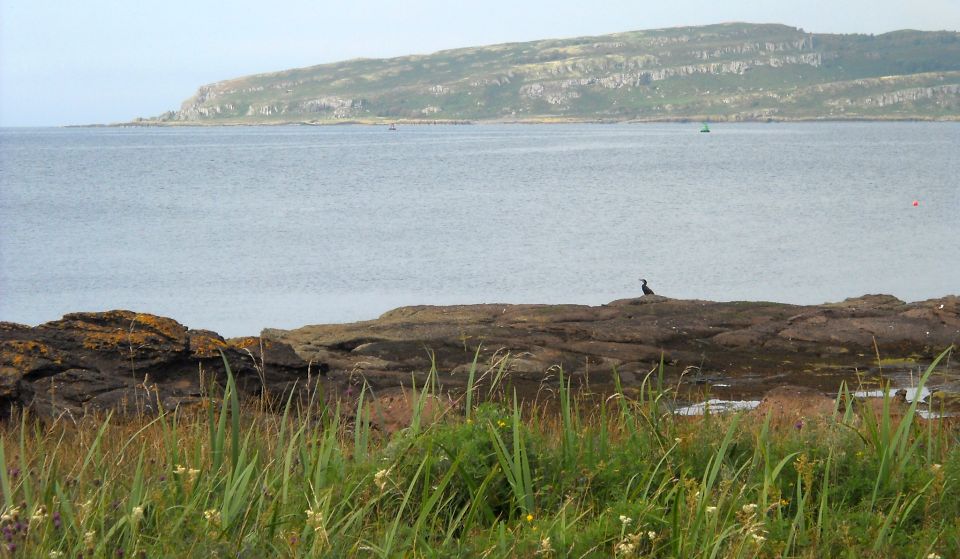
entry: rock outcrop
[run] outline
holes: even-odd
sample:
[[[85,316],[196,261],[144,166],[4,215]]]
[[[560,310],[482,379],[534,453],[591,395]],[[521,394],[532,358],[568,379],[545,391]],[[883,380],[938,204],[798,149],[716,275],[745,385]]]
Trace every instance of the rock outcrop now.
[[[394,309],[375,320],[346,324],[308,326],[294,330],[265,329],[261,336],[226,340],[213,332],[189,329],[172,319],[126,311],[68,314],[60,320],[33,327],[0,322],[0,404],[5,414],[14,406],[29,406],[41,415],[82,413],[89,410],[148,411],[198,403],[211,383],[224,381],[223,351],[244,395],[284,397],[292,388],[322,379],[327,394],[355,395],[364,381],[382,396],[393,388],[427,381],[431,368],[437,372],[436,381],[448,388],[464,387],[476,355],[477,374],[485,383],[498,374],[522,388],[555,384],[560,370],[580,384],[609,387],[615,369],[625,386],[636,386],[663,360],[669,381],[691,387],[737,385],[755,395],[785,384],[812,386],[811,379],[872,369],[879,357],[921,366],[952,345],[960,344],[960,297],[952,296],[909,304],[887,295],[870,295],[832,304],[802,306],[764,302],[711,302],[650,296],[615,301],[603,306],[563,305],[499,305],[417,306]]]
[[[449,386],[463,383],[479,346],[479,369],[496,366],[506,354],[505,370],[514,380],[537,384],[561,367],[566,375],[599,385],[609,383],[615,367],[624,385],[635,385],[663,359],[668,377],[694,385],[738,383],[753,396],[785,383],[810,385],[810,378],[841,372],[867,371],[877,366],[877,354],[886,362],[897,361],[919,365],[930,361],[946,348],[960,342],[960,298],[952,296],[909,304],[888,295],[869,295],[833,304],[803,306],[765,302],[716,302],[672,299],[656,296],[620,300],[598,307],[575,305],[480,305],[403,307],[389,312],[375,320],[350,324],[308,326],[294,330],[264,330],[263,337],[290,344],[302,358],[326,363],[334,370],[361,374],[375,386],[393,384],[435,366]]]
[[[306,378],[308,366],[288,345],[258,338],[225,340],[214,332],[189,329],[172,319],[126,311],[111,311],[100,313],[75,313],[36,327],[0,322],[0,414],[7,414],[12,406],[29,406],[39,415],[80,414],[88,411],[149,412],[161,407],[169,409],[198,402],[213,382],[224,383],[225,373],[221,352],[226,356],[237,379],[239,389],[246,395],[257,395],[266,390],[274,394],[284,394],[296,379]]]

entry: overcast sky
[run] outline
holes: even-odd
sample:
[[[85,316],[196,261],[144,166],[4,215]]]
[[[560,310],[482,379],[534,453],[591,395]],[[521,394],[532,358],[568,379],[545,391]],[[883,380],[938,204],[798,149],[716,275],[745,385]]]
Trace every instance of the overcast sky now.
[[[881,33],[897,29],[960,30],[960,0],[809,0],[801,1],[749,0],[672,0],[668,1],[610,0],[594,3],[581,0],[495,0],[463,2],[452,0],[359,0],[336,2],[317,0],[234,0],[230,2],[207,0],[0,0],[0,126],[38,126],[126,121],[138,116],[152,116],[178,107],[199,85],[242,75],[311,65],[359,57],[384,57],[503,42],[602,34],[622,31],[734,21],[787,24],[815,32]]]

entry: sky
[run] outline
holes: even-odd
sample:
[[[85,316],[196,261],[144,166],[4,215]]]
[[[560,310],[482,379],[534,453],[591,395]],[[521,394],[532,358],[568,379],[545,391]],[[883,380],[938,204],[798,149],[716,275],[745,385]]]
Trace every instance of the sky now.
[[[47,126],[121,122],[178,108],[200,85],[239,76],[363,57],[383,57],[429,53],[442,49],[531,40],[605,34],[624,31],[736,21],[785,24],[820,33],[881,33],[899,29],[960,30],[960,0],[814,0],[796,1],[756,0],[647,0],[605,0],[596,3],[579,0],[495,0],[460,2],[453,0],[359,0],[337,2],[301,0],[164,0],[0,0],[0,126]]]

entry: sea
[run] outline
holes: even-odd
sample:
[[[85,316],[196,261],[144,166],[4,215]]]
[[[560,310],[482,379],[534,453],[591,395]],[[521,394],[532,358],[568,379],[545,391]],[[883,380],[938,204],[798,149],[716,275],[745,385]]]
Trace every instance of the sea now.
[[[262,329],[366,320],[403,305],[493,303],[571,303],[596,305],[640,295],[640,277],[659,294],[677,298],[823,303],[871,293],[888,293],[908,301],[960,294],[960,123],[883,122],[715,124],[707,135],[698,124],[398,125],[395,132],[384,126],[331,126],[0,129],[0,320],[35,325],[71,312],[126,309],[172,317],[190,327],[214,330],[226,336],[255,335]]]

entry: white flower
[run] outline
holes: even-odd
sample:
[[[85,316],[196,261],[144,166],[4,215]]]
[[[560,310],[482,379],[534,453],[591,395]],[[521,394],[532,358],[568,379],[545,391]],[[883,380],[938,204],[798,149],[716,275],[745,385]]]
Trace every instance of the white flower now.
[[[942,558],[939,554],[932,552],[926,556],[926,559],[942,559]],[[941,307],[942,309],[942,304]]]
[[[746,514],[751,514],[755,512],[757,508],[757,504],[753,503],[749,503],[751,504],[747,504],[743,505],[741,510]]]
[[[751,534],[756,544],[762,544],[767,539],[763,536],[758,534]]]
[[[546,537],[541,540],[537,554],[546,555],[554,553],[554,549],[552,548],[551,541],[550,537]]]
[[[85,533],[83,538],[85,546],[89,548],[93,547],[94,539],[96,535],[96,531],[90,530]]]
[[[55,550],[54,551],[50,551],[49,556],[50,559],[59,559],[64,557],[64,552]]]
[[[618,543],[615,549],[615,555],[630,555],[635,548],[635,544],[625,541]]]
[[[624,527],[628,525],[632,522],[632,519],[624,515],[620,515],[619,518],[620,521]]]
[[[33,514],[30,519],[30,523],[41,523],[47,516],[44,508],[41,506]]]
[[[711,514],[715,513],[718,509],[718,507],[714,506],[707,506],[705,510],[706,514]]]
[[[374,477],[374,482],[381,491],[384,490],[387,483],[388,477],[392,468],[379,470]]]
[[[648,531],[647,533],[647,537],[652,540],[656,538],[656,534],[657,535],[655,531]]]
[[[142,519],[144,515],[144,506],[136,506],[132,508],[131,515],[132,521],[136,522]]]
[[[5,522],[15,520],[18,518],[20,512],[18,507],[13,507],[8,509],[0,516],[0,520]]]

